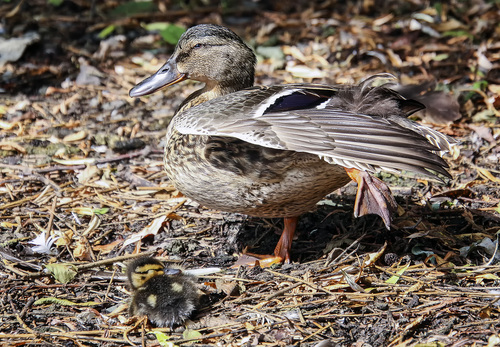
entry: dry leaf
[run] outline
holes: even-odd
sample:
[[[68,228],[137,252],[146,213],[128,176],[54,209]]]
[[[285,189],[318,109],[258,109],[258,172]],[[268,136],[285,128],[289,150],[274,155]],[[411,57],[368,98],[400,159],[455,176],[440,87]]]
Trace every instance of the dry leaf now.
[[[484,177],[491,181],[496,183],[500,183],[500,178],[498,178],[492,175],[491,172],[486,169],[482,168],[476,167],[476,170]]]
[[[110,243],[103,245],[99,245],[93,246],[93,250],[99,252],[101,252],[101,254],[108,254],[117,246],[123,242],[123,239],[121,238],[117,238],[116,240]]]
[[[75,259],[88,261],[92,260],[91,255],[91,251],[89,248],[88,243],[86,239],[82,237],[78,241],[74,250],[73,251],[73,255]]]
[[[322,71],[318,69],[312,68],[310,68],[304,65],[297,65],[295,66],[288,66],[286,67],[286,71],[290,72],[294,77],[301,78],[323,78],[327,75]]]
[[[88,134],[87,131],[83,130],[80,131],[69,135],[68,135],[63,138],[63,142],[75,142],[80,141],[86,138]]]
[[[122,247],[122,250],[127,246],[134,243],[139,241],[146,237],[151,236],[153,236],[157,234],[161,228],[163,223],[166,220],[167,216],[163,215],[155,219],[147,226],[141,231],[138,233],[134,234],[127,239],[124,243]]]

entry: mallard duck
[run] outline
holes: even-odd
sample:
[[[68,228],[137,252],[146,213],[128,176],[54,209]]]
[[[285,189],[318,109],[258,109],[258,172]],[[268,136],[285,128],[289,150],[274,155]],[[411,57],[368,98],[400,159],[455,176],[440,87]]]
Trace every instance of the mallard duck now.
[[[178,324],[182,324],[187,318],[189,318],[197,306],[199,301],[199,294],[193,276],[186,275],[181,270],[165,268],[163,264],[155,258],[149,257],[141,257],[130,263],[127,269],[127,275],[133,294],[129,309],[130,315],[147,315],[148,319],[158,326],[165,327],[171,327]]]
[[[386,86],[373,87],[373,80],[384,76],[376,75],[357,85],[337,86],[310,84],[296,84],[253,87],[256,58],[252,50],[232,30],[218,25],[202,24],[188,29],[181,37],[170,59],[155,73],[130,90],[130,97],[144,96],[186,79],[196,80],[205,83],[204,87],[196,91],[181,103],[167,129],[164,167],[169,178],[177,189],[186,196],[209,208],[267,218],[284,217],[284,230],[272,257],[276,260],[289,262],[291,244],[298,216],[313,209],[318,201],[328,194],[354,180],[358,183],[354,212],[355,216],[373,213],[380,215],[388,229],[391,223],[391,213],[397,206],[388,187],[380,180],[368,174],[382,170],[396,173],[406,170],[432,177],[450,177],[446,163],[439,154],[449,150],[453,140],[437,131],[407,119],[407,116],[424,107],[421,103],[406,99]]]

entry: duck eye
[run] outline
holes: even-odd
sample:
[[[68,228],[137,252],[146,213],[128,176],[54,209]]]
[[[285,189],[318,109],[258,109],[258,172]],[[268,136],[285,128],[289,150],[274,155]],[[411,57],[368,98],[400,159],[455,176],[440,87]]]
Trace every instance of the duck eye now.
[[[203,45],[200,43],[197,44],[192,48],[196,49],[201,48]]]

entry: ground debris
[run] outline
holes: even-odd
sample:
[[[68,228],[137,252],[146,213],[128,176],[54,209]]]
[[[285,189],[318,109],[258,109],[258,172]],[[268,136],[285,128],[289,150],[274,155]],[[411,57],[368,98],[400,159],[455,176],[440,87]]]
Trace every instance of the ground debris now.
[[[500,229],[499,52],[498,5],[487,1],[441,3],[429,8],[421,2],[365,2],[296,1],[292,4],[260,4],[223,8],[215,0],[187,8],[165,8],[160,1],[151,13],[146,9],[124,16],[126,1],[107,2],[66,1],[58,8],[49,1],[29,1],[29,12],[8,1],[0,7],[3,28],[13,39],[38,29],[39,41],[25,48],[23,56],[0,66],[0,279],[0,343],[5,345],[96,346],[157,345],[162,337],[176,345],[358,346],[408,346],[420,344],[494,346],[500,338],[500,263],[498,234]],[[383,174],[379,177],[389,184],[400,207],[389,232],[375,215],[353,219],[355,187],[350,184],[321,201],[316,211],[302,215],[292,250],[292,263],[271,269],[232,267],[243,248],[258,254],[271,254],[281,231],[281,221],[259,219],[205,209],[176,191],[163,172],[163,146],[167,125],[176,107],[199,86],[193,83],[179,84],[146,99],[134,100],[127,95],[130,88],[147,75],[159,69],[174,47],[160,42],[161,36],[140,28],[139,21],[168,21],[181,27],[210,22],[229,26],[253,45],[259,57],[256,83],[267,85],[278,83],[355,83],[377,72],[390,72],[404,85],[416,84],[439,95],[439,105],[453,108],[444,118],[416,116],[438,130],[461,141],[446,158],[453,178],[448,182],[435,182],[417,177]],[[149,254],[186,269],[220,267],[223,272],[198,277],[203,303],[186,327],[154,328],[143,320],[128,317],[126,306],[131,295],[123,274],[126,263],[139,254]],[[112,29],[110,36],[99,36],[105,28]],[[40,13],[35,22],[30,14]]]

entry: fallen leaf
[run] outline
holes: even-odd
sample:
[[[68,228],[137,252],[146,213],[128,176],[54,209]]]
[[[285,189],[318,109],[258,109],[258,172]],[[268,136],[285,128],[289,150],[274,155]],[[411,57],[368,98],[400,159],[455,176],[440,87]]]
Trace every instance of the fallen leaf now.
[[[44,272],[50,273],[57,281],[64,284],[68,283],[75,278],[77,274],[77,270],[74,265],[62,264],[48,264],[45,268]]]
[[[48,297],[46,298],[42,298],[37,300],[32,304],[34,305],[55,304],[63,306],[83,306],[83,307],[100,305],[103,303],[90,301],[89,302],[79,303],[71,301],[66,299],[62,299],[53,297]]]
[[[400,269],[395,273],[398,275],[394,275],[385,281],[388,284],[396,284],[407,269],[409,268],[410,264],[407,264],[407,265]]]
[[[312,68],[310,68],[304,65],[297,65],[295,66],[288,66],[286,67],[286,71],[290,72],[294,77],[301,78],[323,78],[327,75],[322,71],[318,69]]]
[[[88,134],[87,131],[83,130],[80,131],[69,135],[68,135],[63,138],[63,142],[75,142],[80,141],[86,138]]]
[[[27,46],[39,41],[40,37],[37,33],[33,32],[29,32],[24,35],[25,36],[12,38],[8,39],[0,38],[0,68],[8,62],[14,62],[18,60],[23,54]]]
[[[101,254],[107,254],[111,252],[116,246],[120,244],[123,240],[122,238],[117,238],[116,240],[110,243],[103,245],[99,245],[93,246],[93,250],[99,252],[101,252]]]
[[[123,250],[125,247],[129,245],[139,241],[146,237],[151,236],[153,236],[157,234],[161,228],[163,223],[166,220],[167,216],[163,215],[155,219],[148,225],[138,233],[135,234],[129,237],[124,243],[121,249]]]
[[[498,178],[492,175],[491,172],[486,169],[477,167],[476,170],[484,177],[491,181],[496,183],[500,183],[500,178]]]

